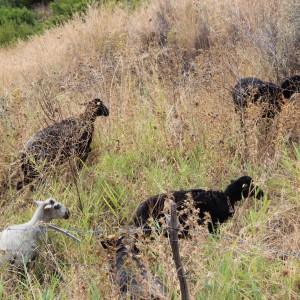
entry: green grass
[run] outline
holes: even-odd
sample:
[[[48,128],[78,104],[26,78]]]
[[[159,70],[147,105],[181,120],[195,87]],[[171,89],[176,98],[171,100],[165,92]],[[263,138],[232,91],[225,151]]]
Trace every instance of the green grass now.
[[[51,195],[67,205],[71,211],[71,221],[57,221],[54,223],[71,230],[89,231],[99,229],[112,234],[118,232],[119,228],[132,222],[133,214],[138,204],[150,195],[171,190],[208,187],[210,175],[213,171],[214,164],[211,149],[205,149],[200,143],[189,151],[177,149],[166,151],[164,143],[158,144],[160,132],[151,132],[142,143],[142,148],[124,149],[120,151],[101,151],[100,156],[92,155],[93,163],[88,159],[76,180],[77,189],[73,181],[67,183],[62,176],[47,179],[30,198],[35,199],[47,197]],[[189,261],[188,257],[184,258],[184,265],[191,277],[190,288],[194,284],[198,287],[194,293],[195,299],[270,299],[274,295],[281,295],[282,299],[295,299],[295,283],[300,280],[291,257],[286,262],[268,254],[268,247],[262,242],[267,233],[264,228],[272,214],[272,199],[267,192],[261,201],[248,200],[242,203],[232,222],[223,225],[220,238],[207,238],[200,244],[192,241],[183,242],[183,256],[186,251],[191,252],[197,257],[197,253],[202,253],[195,265],[195,258]],[[60,274],[73,281],[69,270],[72,265],[85,266],[82,275],[85,295],[92,299],[103,299],[105,292],[99,285],[100,276],[95,278],[93,274],[102,271],[94,267],[103,264],[96,253],[101,248],[97,237],[88,233],[78,236],[83,240],[80,245],[57,233],[50,233],[48,243],[50,247],[46,256],[39,259],[34,273],[19,282],[14,296],[19,295],[30,298],[34,295],[39,299],[54,299],[61,288]],[[279,173],[284,172],[295,179],[299,171],[299,162],[290,158],[300,152],[296,147],[292,152],[285,150],[278,168]],[[168,270],[173,268],[171,257],[169,263],[157,260],[158,265],[153,267],[168,284]],[[229,240],[223,238],[227,230],[235,232],[234,226],[244,230],[240,237]],[[30,218],[35,208],[24,211],[21,219],[10,216],[9,220],[24,222]],[[297,197],[289,183],[282,181],[283,188],[292,201]],[[221,189],[230,182],[224,174],[212,187]],[[230,174],[238,174],[237,162],[235,160],[225,166]],[[264,186],[265,190],[279,185],[274,176],[268,179],[269,187]],[[69,297],[67,292],[60,291],[59,295],[65,300]],[[178,299],[177,292],[169,290],[174,299]],[[156,258],[160,256],[154,245],[153,249]],[[254,170],[249,169],[250,174],[257,178]],[[288,275],[283,275],[283,269],[289,269]],[[82,211],[79,205],[79,197],[82,204]],[[62,172],[68,172],[68,165]],[[260,243],[262,247],[252,246]],[[164,240],[165,247],[169,244]],[[276,245],[279,250],[282,245]],[[244,240],[246,244],[238,242]],[[165,238],[160,237],[160,242]],[[221,157],[218,163],[222,163]],[[56,262],[52,266],[51,261]],[[290,270],[287,264],[292,266]]]
[[[72,222],[59,221],[59,225],[75,230],[87,230],[100,228],[111,233],[118,231],[117,227],[130,221],[137,203],[142,200],[148,195],[165,191],[165,186],[169,186],[174,189],[198,187],[205,187],[200,171],[202,165],[210,154],[203,150],[200,160],[195,154],[182,153],[178,149],[170,152],[162,151],[158,154],[155,150],[152,158],[149,150],[149,155],[143,155],[138,151],[125,150],[119,153],[103,153],[97,164],[88,167],[88,163],[81,173],[78,182],[80,197],[83,204],[83,212],[79,211],[75,204],[78,196],[74,186],[70,186],[61,194],[62,183],[56,177],[49,184],[53,196],[71,205],[72,213]],[[196,276],[192,281],[199,281],[203,283],[200,291],[195,294],[195,299],[268,299],[275,294],[280,294],[285,299],[293,299],[294,283],[297,279],[297,274],[292,272],[286,276],[277,271],[285,268],[286,262],[275,258],[265,257],[266,248],[254,247],[236,243],[234,239],[228,243],[221,235],[220,239],[209,239],[201,246],[204,264],[200,267],[208,272],[205,279],[202,273]],[[250,238],[259,240],[265,233],[257,228],[257,224],[266,224],[271,202],[267,195],[263,200],[254,202],[254,206],[247,209],[241,206],[245,213],[242,217],[247,229],[241,238],[246,240]],[[76,258],[77,254],[72,251],[68,250],[68,255],[64,255],[64,259],[67,263],[64,271],[63,262],[58,261],[65,273],[72,261],[80,261],[88,267],[96,263],[97,257],[91,256],[86,248],[86,244],[94,245],[98,238],[89,235],[81,237],[83,242],[79,247],[81,255]],[[86,288],[91,300],[101,298],[101,293],[93,276],[85,269]],[[68,245],[75,246],[73,242],[62,236],[52,234],[51,243],[55,253],[64,252]],[[42,299],[53,299],[58,279],[55,274],[47,279],[50,287],[46,289],[40,286],[38,290]],[[163,279],[170,266],[162,265],[160,271]],[[45,194],[47,188],[41,187],[39,195]],[[188,247],[192,241],[186,241],[183,247]],[[196,268],[186,263],[187,270]],[[29,288],[29,284],[25,279],[24,288]],[[37,279],[44,276],[36,273]],[[224,180],[223,186],[228,184],[228,180]],[[44,262],[46,272],[48,262]],[[282,161],[287,161],[288,157],[284,157]],[[145,149],[150,145],[143,144]]]
[[[59,178],[50,179],[45,186],[41,186],[32,198],[44,198],[48,193],[71,207],[71,222],[62,221],[54,222],[71,230],[87,230],[100,228],[111,233],[117,232],[120,225],[130,222],[137,204],[149,195],[165,191],[166,185],[173,189],[200,187],[205,186],[205,182],[202,169],[209,153],[204,150],[201,154],[201,159],[194,153],[182,153],[178,149],[170,152],[166,151],[154,152],[153,158],[149,147],[149,155],[144,155],[139,151],[128,150],[118,153],[103,153],[96,164],[91,166],[88,161],[77,182],[83,207],[81,212],[76,204],[78,195],[74,185],[70,185],[66,188]],[[192,282],[202,282],[202,287],[195,295],[195,299],[268,299],[275,294],[280,294],[285,299],[293,299],[294,282],[297,281],[297,274],[292,272],[286,276],[282,275],[280,270],[285,268],[286,262],[276,258],[272,259],[264,257],[265,248],[243,246],[233,240],[228,242],[222,238],[208,239],[200,246],[203,258],[201,265],[192,266],[187,260],[185,266],[187,270],[193,270]],[[68,277],[68,270],[72,263],[85,265],[84,277],[86,284],[85,291],[90,299],[98,299],[104,296],[98,286],[97,280],[88,272],[88,268],[97,262],[98,258],[87,249],[99,248],[96,237],[89,234],[81,236],[82,244],[78,245],[67,238],[56,233],[51,233],[49,242],[56,255],[63,256],[59,259],[55,258],[56,264],[60,266],[62,273]],[[15,294],[31,297],[33,292],[37,298],[46,299],[52,299],[56,296],[61,284],[56,270],[52,275],[45,275],[49,270],[50,262],[40,259],[36,265],[43,264],[44,268],[37,268],[33,275],[34,281],[20,280]],[[254,206],[246,210],[242,222],[248,226],[241,239],[258,239],[265,234],[259,231],[256,225],[265,223],[270,207],[270,199],[266,196],[263,200],[254,202]],[[159,266],[159,273],[163,278],[171,266],[163,264]],[[195,250],[193,241],[186,241],[183,247],[191,247]],[[26,209],[26,216],[22,217],[22,221],[31,217],[32,211]],[[206,276],[201,272],[197,274],[198,267],[207,271]],[[47,288],[38,281],[47,281]],[[285,167],[289,157],[283,157]],[[224,180],[220,185],[227,185],[229,180]],[[144,150],[152,143],[148,144],[143,144]],[[61,297],[68,297],[62,293]]]

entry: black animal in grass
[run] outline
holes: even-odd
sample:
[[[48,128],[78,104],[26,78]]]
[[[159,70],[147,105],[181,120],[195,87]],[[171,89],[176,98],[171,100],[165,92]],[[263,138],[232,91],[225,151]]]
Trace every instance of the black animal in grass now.
[[[21,166],[24,176],[23,180],[18,182],[16,188],[20,189],[31,182],[35,179],[40,177],[40,172],[56,166],[66,161],[70,158],[78,157],[80,160],[78,164],[79,168],[82,162],[86,160],[91,150],[90,144],[91,145],[94,128],[94,122],[98,116],[109,116],[109,110],[100,99],[97,98],[85,104],[86,106],[85,111],[77,117],[68,118],[43,129],[34,135],[26,144],[21,157]]]
[[[295,76],[288,78],[282,82],[280,86],[271,82],[266,82],[258,78],[254,77],[248,77],[239,79],[233,90],[232,96],[236,112],[240,114],[241,121],[241,125],[244,126],[245,124],[245,109],[248,107],[249,103],[258,104],[258,105],[262,104],[263,106],[261,118],[267,118],[272,119],[280,112],[285,99],[289,99],[295,93],[300,93],[300,75],[295,75]]]
[[[124,236],[120,237],[111,236],[101,242],[102,246],[106,251],[109,257],[110,269],[114,283],[119,287],[120,299],[143,299],[150,299],[154,300],[165,299],[166,288],[162,282],[155,276],[148,273],[138,256],[139,251],[134,242],[131,246],[126,245],[124,241],[125,237]]]
[[[244,198],[255,196],[258,200],[264,196],[263,191],[258,187],[254,185],[251,177],[247,176],[242,176],[236,180],[232,180],[231,182],[224,191],[217,191],[198,189],[194,189],[183,191],[174,191],[168,194],[161,194],[153,196],[141,203],[135,215],[134,220],[136,226],[144,228],[146,233],[151,231],[148,222],[151,217],[158,220],[165,215],[163,213],[165,201],[170,198],[177,204],[177,211],[182,211],[187,208],[185,200],[192,199],[192,204],[198,211],[197,221],[199,225],[204,225],[206,218],[206,212],[210,215],[211,219],[208,223],[209,232],[212,233],[217,228],[219,224],[225,222],[229,217],[233,216],[235,204]],[[179,222],[183,225],[184,231],[180,233],[184,236],[190,227],[186,223],[188,217],[188,213],[179,214]]]

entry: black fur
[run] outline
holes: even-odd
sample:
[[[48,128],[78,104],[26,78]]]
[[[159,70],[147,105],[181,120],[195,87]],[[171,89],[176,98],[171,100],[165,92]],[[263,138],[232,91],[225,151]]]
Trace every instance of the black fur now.
[[[182,191],[174,191],[169,194],[160,194],[149,198],[140,205],[135,215],[134,221],[136,226],[149,230],[150,228],[147,223],[150,217],[152,217],[157,220],[163,217],[164,201],[170,197],[177,205],[177,210],[180,211],[186,208],[185,201],[190,196],[193,201],[194,208],[199,209],[198,216],[198,224],[203,225],[205,221],[205,213],[209,213],[211,217],[211,220],[208,224],[208,228],[211,233],[219,224],[224,222],[233,215],[235,204],[243,198],[245,198],[256,195],[257,199],[259,199],[263,196],[263,192],[258,187],[254,186],[251,177],[247,176],[243,176],[238,179],[231,182],[224,191],[217,191],[197,189]],[[185,223],[188,215],[184,213],[179,216],[179,220],[186,230],[190,229]]]
[[[283,91],[283,96],[287,99],[288,99],[295,93],[299,93],[300,91],[300,75],[298,75],[288,78],[282,82],[281,87]]]
[[[90,145],[92,141],[92,137],[94,130],[94,122],[97,116],[109,116],[109,110],[100,99],[94,99],[86,104],[85,112],[76,118],[69,118],[45,128],[34,135],[27,143],[21,157],[21,166],[24,176],[24,180],[17,183],[17,189],[21,189],[25,185],[40,177],[39,171],[41,167],[44,171],[51,166],[55,166],[67,161],[68,158],[77,157],[84,162],[87,158],[91,150]]]
[[[262,118],[268,118],[273,119],[276,115],[280,111],[285,99],[289,99],[294,93],[300,92],[300,76],[297,75],[286,79],[280,86],[275,84],[271,82],[265,82],[258,78],[252,77],[241,78],[237,83],[233,90],[232,96],[236,112],[243,113],[244,109],[248,106],[249,102],[256,104],[264,104],[264,106],[262,114]],[[244,125],[244,119],[241,115],[241,124]]]

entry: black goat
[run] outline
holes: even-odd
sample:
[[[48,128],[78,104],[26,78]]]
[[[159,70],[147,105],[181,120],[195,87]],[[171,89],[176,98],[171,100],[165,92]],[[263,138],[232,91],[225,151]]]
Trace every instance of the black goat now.
[[[231,182],[224,191],[207,191],[200,189],[195,189],[183,191],[174,191],[168,194],[160,194],[149,198],[140,205],[135,215],[134,221],[136,226],[142,226],[148,232],[150,232],[150,228],[147,223],[150,217],[158,220],[162,217],[164,217],[163,212],[165,202],[167,199],[171,199],[176,203],[178,211],[189,210],[185,200],[192,199],[192,204],[198,211],[198,215],[197,220],[199,225],[203,225],[205,222],[205,214],[210,213],[211,220],[208,224],[208,230],[212,233],[219,223],[225,222],[229,217],[233,216],[235,204],[243,198],[256,195],[257,199],[263,198],[263,191],[254,185],[250,176],[244,176]],[[189,226],[185,224],[188,218],[188,214],[185,212],[179,216],[179,222],[184,226],[184,230],[188,230]],[[184,235],[185,231],[181,233]]]
[[[97,116],[109,116],[109,110],[100,99],[95,99],[86,103],[86,108],[84,112],[76,118],[69,118],[45,128],[34,135],[27,143],[21,157],[21,166],[24,176],[23,181],[19,181],[16,186],[19,190],[25,185],[40,177],[40,171],[45,170],[49,167],[58,165],[73,157],[77,157],[83,162],[86,160],[91,150],[90,145],[92,141],[92,137],[94,130],[94,123]]]
[[[252,77],[241,78],[238,82],[234,88],[232,93],[235,110],[241,114],[241,125],[243,126],[245,122],[244,110],[248,106],[249,102],[255,104],[263,104],[262,118],[268,118],[273,119],[276,115],[281,109],[284,99],[288,99],[295,93],[300,92],[300,76],[296,75],[285,80],[283,82],[280,86],[275,84],[271,82],[265,82],[258,78]]]
[[[130,296],[130,299],[146,299],[159,300],[166,293],[166,289],[162,282],[157,278],[148,274],[144,266],[138,257],[139,251],[134,243],[129,250],[124,242],[124,236],[118,238],[114,237],[108,237],[105,241],[101,241],[102,246],[107,252],[109,256],[110,270],[113,275],[113,278],[120,291],[120,298],[123,299],[123,297]]]

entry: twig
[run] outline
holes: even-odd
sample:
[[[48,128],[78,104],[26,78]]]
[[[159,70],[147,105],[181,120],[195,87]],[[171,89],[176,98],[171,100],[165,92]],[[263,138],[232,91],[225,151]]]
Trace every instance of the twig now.
[[[170,234],[169,236],[174,260],[177,272],[177,275],[180,283],[181,297],[182,300],[188,300],[190,299],[189,295],[188,288],[184,271],[180,256],[179,249],[178,237],[179,223],[177,215],[176,206],[176,205],[173,200],[171,203],[171,212],[170,229]]]
[[[55,226],[56,225],[48,224],[47,223],[47,227],[49,227],[55,230],[56,231],[60,232],[74,239],[78,242],[81,242],[81,240],[76,237],[68,232],[69,231],[66,231],[60,228]]]

